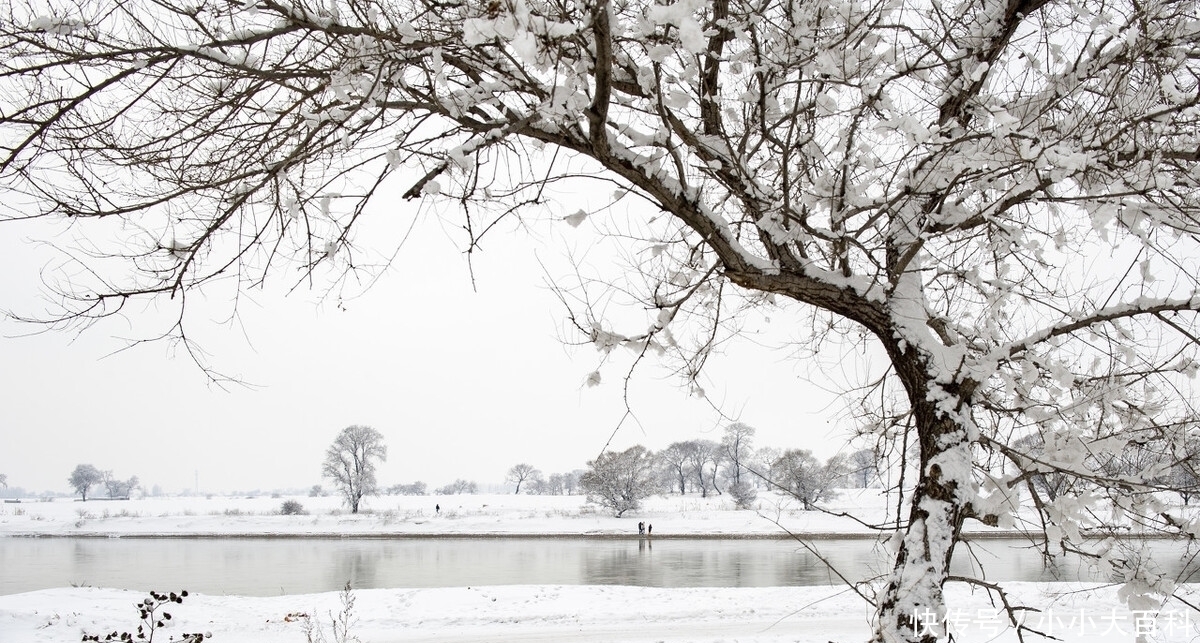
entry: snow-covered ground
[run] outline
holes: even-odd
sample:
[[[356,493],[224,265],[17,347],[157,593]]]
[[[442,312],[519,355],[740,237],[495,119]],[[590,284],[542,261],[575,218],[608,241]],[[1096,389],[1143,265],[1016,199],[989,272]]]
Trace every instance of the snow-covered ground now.
[[[696,496],[663,496],[646,499],[643,510],[617,518],[579,496],[545,496],[501,494],[436,496],[386,496],[369,498],[358,515],[348,514],[337,497],[150,497],[126,501],[56,501],[0,504],[0,535],[109,536],[188,535],[474,535],[504,534],[614,535],[635,533],[638,521],[653,523],[655,536],[684,535],[691,537],[783,534],[781,526],[793,532],[832,534],[861,534],[867,531],[854,520],[814,511],[802,511],[798,502],[765,492],[752,510],[736,510],[728,495],[703,498]],[[847,491],[826,507],[833,512],[847,511],[871,519],[883,519],[884,497],[877,491]],[[306,515],[279,515],[285,500],[300,501]]]
[[[681,589],[549,585],[521,586],[355,590],[351,632],[364,643],[441,643],[636,642],[715,643],[719,642],[810,643],[865,641],[869,633],[867,604],[842,587]],[[193,595],[169,609],[173,616],[162,640],[188,632],[209,632],[214,643],[306,643],[305,615],[329,637],[331,621],[342,609],[340,593],[255,597]],[[15,643],[62,643],[79,641],[82,634],[135,630],[138,619],[134,605],[146,596],[122,589],[62,588],[0,597],[0,641]],[[1027,618],[1026,623],[1068,641],[1110,643],[1134,641],[1138,632],[1151,633],[1151,621],[1121,605],[1112,586],[1081,594],[1082,587],[1059,584],[1013,583],[1009,591],[1043,610]],[[960,643],[1018,640],[983,594],[955,586],[950,591],[952,626]],[[1161,612],[1148,641],[1195,641],[1199,636],[1194,619],[1177,605]]]
[[[596,586],[521,586],[354,590],[354,633],[363,643],[438,642],[731,642],[790,642],[863,641],[868,637],[870,609],[864,600],[843,587],[721,588],[655,588]],[[780,525],[797,532],[841,534],[866,533],[854,521],[800,509],[766,495],[755,511],[736,511],[727,498],[670,497],[650,499],[643,511],[616,519],[574,497],[465,495],[372,498],[368,513],[353,516],[339,510],[337,498],[298,498],[308,515],[278,516],[284,498],[152,498],[115,502],[33,502],[0,505],[0,536],[67,535],[117,536],[206,535],[410,534],[414,535],[633,534],[639,521],[652,522],[656,535],[769,535],[782,533]],[[1084,587],[1063,583],[1013,583],[1006,586],[1015,598],[1040,608],[1026,623],[1068,641],[1132,642],[1138,634],[1149,634],[1146,641],[1192,641],[1200,639],[1199,616],[1185,611],[1179,602],[1166,605],[1155,622],[1121,604],[1116,587]],[[341,610],[341,594],[333,593],[263,597],[193,595],[169,609],[173,616],[162,640],[191,631],[211,632],[213,643],[306,643],[305,621],[320,627],[331,643],[330,618]],[[137,630],[136,603],[146,596],[142,593],[107,588],[65,587],[0,597],[0,643],[60,643],[79,641],[82,635]],[[950,588],[951,624],[961,642],[1016,641],[984,594],[956,584]],[[845,494],[829,508],[872,517],[882,516],[882,499],[874,492]]]

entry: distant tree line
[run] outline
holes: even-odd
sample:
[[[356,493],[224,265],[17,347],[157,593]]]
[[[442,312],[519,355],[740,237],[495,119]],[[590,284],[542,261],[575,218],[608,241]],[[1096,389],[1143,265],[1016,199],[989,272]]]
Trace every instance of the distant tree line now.
[[[739,508],[751,508],[760,489],[773,489],[793,495],[807,511],[834,497],[834,489],[841,487],[866,487],[878,481],[877,457],[868,449],[822,462],[806,449],[779,450],[770,447],[754,448],[755,429],[742,422],[728,425],[720,441],[698,439],[675,442],[656,453],[640,445],[618,452],[604,452],[582,470],[547,475],[525,461],[509,468],[504,481],[512,485],[514,494],[567,495],[582,493],[619,516],[640,506],[642,500],[654,494],[698,493],[703,497],[728,493]],[[375,475],[378,464],[387,458],[382,434],[370,427],[350,426],[341,432],[327,451],[322,474],[331,480],[354,514],[358,511],[362,498],[367,494],[426,495],[429,487],[421,481],[378,488]],[[461,478],[432,492],[438,495],[477,494],[478,484]],[[323,495],[323,489],[316,484],[309,495]]]
[[[591,462],[581,478],[581,487],[591,500],[609,509],[617,516],[639,507],[642,500],[652,495],[670,493],[698,493],[703,497],[728,493],[739,508],[751,508],[760,489],[774,489],[795,496],[806,511],[834,498],[834,489],[867,487],[879,481],[878,460],[870,450],[835,456],[823,463],[805,448],[781,451],[770,447],[753,448],[755,429],[742,423],[728,425],[720,441],[698,439],[676,442],[656,453],[639,445],[621,452],[607,452]]]
[[[801,448],[781,452],[771,447],[753,448],[755,429],[739,422],[727,426],[721,442],[700,439],[675,442],[656,453],[639,445],[620,452],[605,452],[581,470],[546,475],[529,463],[518,463],[508,470],[505,481],[514,485],[513,492],[542,495],[572,495],[581,493],[618,515],[638,508],[642,500],[654,494],[697,493],[704,497],[729,493],[738,507],[750,507],[760,489],[773,488],[794,495],[806,510],[833,498],[835,487],[867,487],[879,480],[875,455],[867,449],[821,462],[810,452]],[[428,485],[421,481],[379,488],[376,475],[380,463],[386,460],[387,450],[382,433],[369,426],[353,425],[342,430],[327,449],[321,470],[353,513],[357,513],[366,495],[428,495]],[[127,497],[140,486],[136,475],[123,480],[90,464],[78,464],[67,480],[85,502],[95,487],[100,486],[110,499]],[[478,483],[460,478],[432,492],[438,495],[477,494]],[[1143,466],[1134,453],[1110,464],[1112,469]],[[1034,480],[1053,494],[1057,480],[1043,475]],[[309,496],[326,495],[321,485],[312,486]],[[1194,487],[1195,475],[1190,471],[1172,471],[1171,475],[1190,476]],[[7,477],[0,473],[0,488],[7,488]]]
[[[771,488],[793,494],[807,510],[832,497],[834,488],[865,488],[880,482],[875,453],[866,449],[820,462],[810,451],[801,449],[783,451],[770,447],[754,448],[755,428],[743,423],[728,425],[720,441],[698,439],[675,442],[655,453],[640,446],[618,453],[608,452],[588,464],[586,469],[546,477],[529,463],[519,463],[508,470],[506,479],[515,493],[544,494],[548,495],[586,493],[615,512],[623,512],[632,508],[631,496],[645,497],[661,493],[698,493],[703,497],[728,493],[739,507],[750,507],[758,490]]]
[[[443,487],[436,489],[435,493],[439,495],[473,494],[478,492],[478,486],[476,482],[462,479],[456,479],[455,481]]]
[[[583,473],[582,469],[566,473],[554,473],[546,476],[538,469],[527,463],[519,463],[508,470],[505,481],[516,485],[514,491],[515,495],[521,493],[523,484],[526,493],[538,495],[575,495],[580,489],[579,481]]]
[[[1157,435],[1138,441],[1130,441],[1120,449],[1090,452],[1082,458],[1087,468],[1100,474],[1114,484],[1122,484],[1132,480],[1138,480],[1164,492],[1174,492],[1186,506],[1200,491],[1200,436],[1192,436],[1184,440],[1171,443]],[[1060,497],[1077,495],[1097,486],[1098,481],[1089,481],[1063,471],[1060,464],[1072,447],[1069,437],[1056,436],[1048,443],[1043,433],[1031,433],[1012,441],[1011,456],[1023,465],[1024,474],[1034,493],[1051,503]]]
[[[867,449],[821,461],[806,449],[781,451],[771,447],[754,448],[755,429],[743,423],[728,424],[720,441],[698,439],[675,442],[655,453],[639,445],[620,452],[605,452],[582,469],[547,475],[529,463],[519,463],[508,469],[505,481],[513,486],[513,494],[560,495],[588,494],[589,499],[619,515],[639,507],[642,500],[654,494],[697,493],[703,496],[728,494],[739,508],[751,507],[761,489],[774,489],[795,496],[806,510],[832,499],[836,488],[865,488],[880,481],[877,455]],[[377,468],[388,456],[383,434],[373,428],[354,424],[343,429],[326,451],[321,471],[354,514],[359,511],[364,496],[381,494],[417,496],[430,494],[427,483],[420,481],[380,488],[377,481]],[[110,498],[127,498],[140,485],[137,477],[118,479],[111,470],[101,470],[90,464],[79,464],[67,480],[85,502],[95,487],[100,486]],[[478,483],[461,478],[432,491],[439,496],[478,493]],[[1136,453],[1107,464],[1113,470],[1132,470],[1143,466]],[[1050,475],[1037,475],[1033,480],[1053,497],[1060,482]],[[1185,488],[1195,488],[1195,473],[1177,467],[1166,474],[1192,481]],[[321,485],[313,485],[308,495],[316,497],[327,494]],[[7,477],[0,473],[0,488],[7,488]],[[1035,452],[1040,446],[1032,443],[1023,445]]]
[[[426,483],[418,481],[410,484],[397,484],[387,488],[386,493],[389,495],[417,496],[427,495],[428,492]]]

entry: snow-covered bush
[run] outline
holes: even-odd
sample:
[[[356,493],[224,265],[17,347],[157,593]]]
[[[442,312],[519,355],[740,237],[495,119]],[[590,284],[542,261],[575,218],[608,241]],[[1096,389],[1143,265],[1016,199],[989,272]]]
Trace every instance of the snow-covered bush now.
[[[728,489],[728,491],[738,509],[750,509],[757,498],[757,489],[746,480],[742,480],[731,485]]]
[[[279,511],[280,515],[303,515],[307,513],[304,509],[302,504],[298,500],[291,499],[283,502]]]

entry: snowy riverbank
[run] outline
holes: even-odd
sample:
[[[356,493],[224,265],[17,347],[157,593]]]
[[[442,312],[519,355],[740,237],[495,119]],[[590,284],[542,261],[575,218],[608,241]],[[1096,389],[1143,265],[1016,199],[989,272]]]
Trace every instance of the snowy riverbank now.
[[[641,511],[616,518],[579,496],[541,496],[501,494],[437,496],[387,496],[370,498],[364,510],[355,516],[345,511],[336,497],[150,497],[125,501],[75,501],[60,498],[50,502],[28,501],[17,504],[0,504],[0,536],[368,536],[541,535],[636,535],[638,522],[646,522],[654,526],[654,535],[698,537],[777,536],[793,533],[840,535],[865,535],[869,531],[852,519],[815,511],[802,511],[796,501],[765,492],[752,510],[736,510],[730,497],[666,496],[649,498]],[[884,499],[878,491],[847,491],[827,507],[833,512],[849,511],[868,520],[883,520]],[[280,515],[285,500],[295,500],[304,507],[304,515]]]
[[[867,535],[868,531],[854,520],[820,512],[804,512],[791,502],[765,493],[754,511],[736,510],[728,498],[662,497],[649,499],[642,511],[615,519],[577,497],[481,495],[372,498],[367,512],[354,516],[339,510],[337,498],[153,498],[107,502],[26,502],[0,505],[0,536],[162,537],[251,535],[272,537],[550,535],[619,536],[636,534],[638,521],[653,524],[655,537],[769,537],[785,533]],[[364,643],[442,642],[449,643],[599,641],[704,643],[864,641],[868,636],[871,607],[846,587],[664,588],[614,586],[512,585],[508,586],[373,589],[355,590],[355,634]],[[1167,604],[1154,622],[1124,606],[1115,587],[1082,586],[1065,583],[1006,583],[1013,597],[1041,609],[1026,622],[1070,641],[1130,642],[1154,623],[1153,641],[1193,641],[1200,637],[1196,616],[1177,603]],[[330,614],[341,610],[339,592],[261,597],[193,595],[175,607],[167,637],[193,631],[212,632],[212,643],[307,643],[303,615],[328,629]],[[146,593],[106,588],[63,587],[0,597],[0,643],[74,643],[84,634],[137,630],[135,605]],[[949,589],[952,624],[961,643],[1017,639],[982,593],[957,584]],[[828,507],[834,512],[849,511],[869,521],[884,517],[883,498],[876,492],[848,492]],[[283,501],[299,500],[308,514],[295,516],[278,515]],[[185,587],[146,587],[164,592]]]
[[[680,589],[594,586],[499,586],[355,591],[353,633],[364,643],[553,643],[564,642],[813,643],[866,641],[870,609],[844,587]],[[306,643],[304,615],[329,632],[331,614],[341,611],[340,593],[257,598],[193,595],[174,608],[168,636],[194,631],[209,632],[213,643]],[[82,634],[134,630],[137,618],[134,606],[145,594],[114,589],[64,588],[0,597],[0,641],[7,643],[75,643]],[[1010,588],[1014,600],[1020,599],[1042,610],[1027,617],[1027,624],[1072,642],[1116,643],[1133,641],[1138,631],[1149,632],[1149,620],[1121,605],[1112,586],[1084,594],[1074,585],[1014,583]],[[983,594],[957,586],[950,588],[951,622],[960,643],[1016,640],[1015,634]],[[1198,635],[1195,622],[1176,604],[1161,612],[1149,641],[1195,641]]]

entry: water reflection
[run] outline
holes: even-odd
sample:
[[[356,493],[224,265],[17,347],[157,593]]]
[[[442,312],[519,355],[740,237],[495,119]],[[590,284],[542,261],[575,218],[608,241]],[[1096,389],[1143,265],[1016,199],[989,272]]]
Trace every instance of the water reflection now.
[[[845,578],[856,581],[874,577],[887,570],[891,558],[872,540],[827,540],[809,544],[813,550],[786,540],[568,539],[185,539],[120,539],[4,538],[0,542],[0,595],[77,584],[134,589],[185,589],[212,594],[268,595],[336,591],[349,581],[356,587],[423,587],[515,584],[622,585],[665,587],[725,586],[730,587],[821,585],[843,582],[823,561],[830,561]],[[952,573],[980,575],[992,580],[1107,580],[1101,571],[1073,566],[1046,568],[1038,551],[1018,541],[999,540],[959,547]],[[1186,549],[1180,544],[1156,543],[1149,555],[1171,576],[1184,569]]]
[[[355,548],[344,555],[336,558],[328,567],[324,582],[333,584],[350,582],[353,587],[378,587],[377,573],[382,561],[383,552],[378,549]]]

